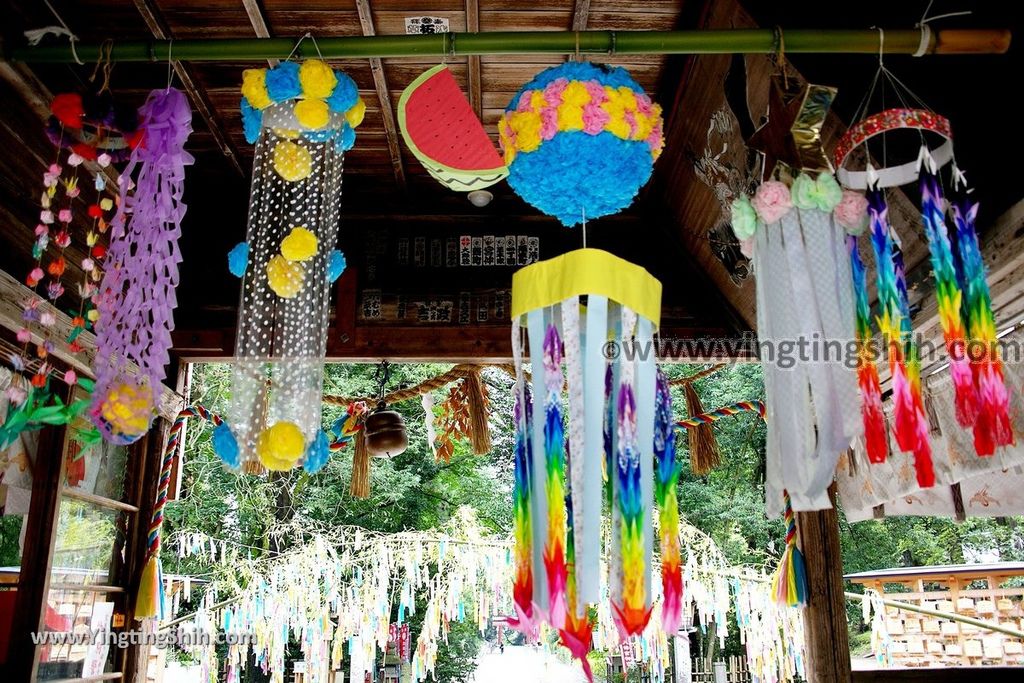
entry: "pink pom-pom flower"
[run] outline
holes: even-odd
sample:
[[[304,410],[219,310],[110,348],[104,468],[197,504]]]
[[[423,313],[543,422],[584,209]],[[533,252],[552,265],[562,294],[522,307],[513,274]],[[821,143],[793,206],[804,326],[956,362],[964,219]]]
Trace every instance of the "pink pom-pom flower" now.
[[[868,200],[860,193],[849,190],[844,190],[840,201],[834,210],[835,221],[849,233],[855,235],[859,235],[866,229],[868,221],[867,216]]]
[[[769,181],[762,184],[757,190],[751,202],[764,224],[771,224],[780,220],[792,207],[792,203],[789,188],[783,183],[779,181]]]

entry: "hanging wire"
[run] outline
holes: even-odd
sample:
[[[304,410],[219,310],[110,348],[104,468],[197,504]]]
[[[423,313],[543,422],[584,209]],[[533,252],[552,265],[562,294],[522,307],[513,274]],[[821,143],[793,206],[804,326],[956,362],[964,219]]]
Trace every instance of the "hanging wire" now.
[[[77,53],[76,44],[79,40],[78,36],[72,32],[67,24],[53,6],[49,0],[44,0],[44,3],[60,24],[60,26],[48,26],[40,29],[28,30],[24,32],[27,40],[30,45],[38,45],[46,34],[62,35],[67,36],[70,44],[71,52],[75,62],[79,65],[83,65],[86,63],[81,60]]]
[[[173,47],[173,38],[170,38],[168,45],[168,54],[167,58],[168,62],[167,83],[165,93],[169,92],[173,81],[174,74],[172,53]]]

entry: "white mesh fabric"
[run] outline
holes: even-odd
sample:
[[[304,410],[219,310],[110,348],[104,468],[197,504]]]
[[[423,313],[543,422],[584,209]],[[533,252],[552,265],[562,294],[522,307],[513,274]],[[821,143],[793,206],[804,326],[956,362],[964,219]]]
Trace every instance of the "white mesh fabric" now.
[[[270,106],[264,113],[263,124],[255,149],[247,237],[250,258],[243,278],[228,421],[238,442],[243,463],[255,460],[255,441],[263,429],[282,420],[296,424],[308,442],[321,427],[322,380],[328,318],[329,284],[326,275],[327,259],[337,243],[341,196],[343,153],[331,134],[340,130],[345,118],[333,113],[326,129],[317,132],[319,141],[294,134],[299,129],[290,103]],[[299,263],[304,275],[287,279],[292,285],[302,281],[295,296],[285,297],[274,291],[269,284],[267,264],[281,253],[281,243],[294,227],[304,227],[317,237],[316,254]],[[303,178],[287,181],[277,170],[283,157],[274,155],[279,149],[296,152],[299,157],[309,156],[309,173]]]

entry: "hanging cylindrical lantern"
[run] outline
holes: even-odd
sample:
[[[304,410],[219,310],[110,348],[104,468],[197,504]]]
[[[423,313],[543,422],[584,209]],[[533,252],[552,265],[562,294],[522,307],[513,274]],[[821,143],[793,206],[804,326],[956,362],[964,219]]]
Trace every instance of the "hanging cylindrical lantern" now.
[[[653,336],[660,320],[661,284],[645,270],[599,249],[582,249],[523,268],[514,275],[512,291],[513,351],[517,374],[515,518],[517,627],[531,635],[543,619],[561,632],[563,642],[579,657],[585,657],[591,639],[586,607],[601,598],[601,512],[604,493],[602,464],[607,468],[612,515],[612,532],[608,581],[614,621],[622,638],[642,633],[651,615],[651,569],[653,545],[654,463],[656,450],[666,475],[675,468],[673,453],[666,451],[666,440],[674,439],[670,407],[656,410],[656,355]],[[523,368],[524,329],[528,339],[532,381],[527,384]],[[677,587],[678,557],[672,556],[666,575],[672,587]],[[568,420],[562,419],[563,385],[567,391]]]
[[[322,380],[328,318],[330,264],[338,234],[344,152],[354,144],[354,131],[365,108],[351,79],[316,59],[301,63],[285,62],[272,69],[247,70],[244,75],[242,111],[247,137],[256,142],[247,237],[248,259],[244,269],[228,420],[239,447],[240,465],[247,471],[259,470],[259,465],[274,470],[290,469],[301,462],[321,431]]]

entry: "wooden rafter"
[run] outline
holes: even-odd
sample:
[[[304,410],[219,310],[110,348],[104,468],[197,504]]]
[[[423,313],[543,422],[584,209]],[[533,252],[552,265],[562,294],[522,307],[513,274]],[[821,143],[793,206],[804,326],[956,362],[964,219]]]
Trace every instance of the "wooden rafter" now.
[[[241,0],[248,16],[254,32],[257,37],[262,38],[269,38],[271,36],[261,4],[259,0]],[[280,61],[276,59],[268,59],[268,62],[271,67],[276,66]]]
[[[481,56],[473,55],[468,57],[469,95],[470,103],[478,118],[482,119],[482,85]],[[479,0],[465,0],[465,7],[467,32],[474,33],[479,32]]]
[[[573,15],[572,30],[577,31],[581,31],[586,30],[589,17],[590,4],[590,0],[575,0]]]
[[[387,82],[381,58],[370,58],[369,60],[376,90],[380,104],[380,108],[388,147],[397,184],[402,191],[406,191],[406,177],[398,137],[398,130]],[[369,0],[356,0],[356,6],[364,36],[372,36],[376,34]]]
[[[174,70],[193,106],[203,119],[222,152],[239,174],[244,176],[245,172],[240,162],[239,153],[224,131],[205,90],[199,85],[190,67],[177,60],[172,60]],[[168,25],[153,0],[134,0],[135,6],[155,38],[161,40],[171,40],[171,32]]]

